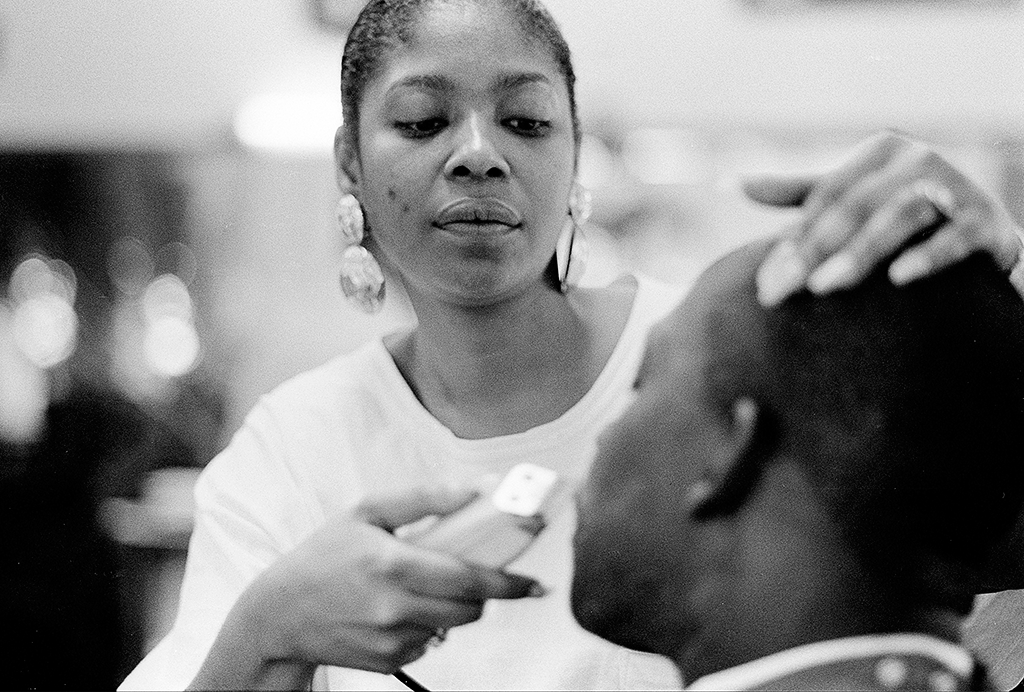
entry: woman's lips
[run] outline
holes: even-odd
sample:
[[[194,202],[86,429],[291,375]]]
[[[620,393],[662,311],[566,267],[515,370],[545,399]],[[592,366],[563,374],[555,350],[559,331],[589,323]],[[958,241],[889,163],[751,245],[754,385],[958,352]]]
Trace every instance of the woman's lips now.
[[[502,232],[519,226],[522,220],[520,215],[511,207],[497,198],[462,198],[448,204],[441,209],[434,221],[435,226],[454,232],[474,233]]]

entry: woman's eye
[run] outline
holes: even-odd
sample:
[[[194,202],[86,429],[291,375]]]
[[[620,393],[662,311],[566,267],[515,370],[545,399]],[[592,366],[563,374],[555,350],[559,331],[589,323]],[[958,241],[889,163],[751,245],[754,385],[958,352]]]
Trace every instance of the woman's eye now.
[[[414,138],[428,137],[440,131],[448,123],[442,118],[429,118],[424,120],[405,122],[397,122],[396,127],[406,136]]]
[[[550,121],[528,118],[520,118],[509,118],[504,121],[505,125],[515,132],[519,134],[530,136],[540,136],[544,134],[549,130],[551,125]]]

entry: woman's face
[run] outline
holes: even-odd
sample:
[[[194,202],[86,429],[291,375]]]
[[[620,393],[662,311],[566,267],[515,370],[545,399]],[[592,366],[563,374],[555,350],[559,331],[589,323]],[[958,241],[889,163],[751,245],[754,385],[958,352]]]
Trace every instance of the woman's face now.
[[[440,3],[427,8],[415,25],[411,43],[393,50],[366,88],[360,108],[359,149],[353,164],[358,190],[376,244],[389,265],[397,269],[411,290],[460,304],[488,304],[540,283],[568,211],[568,197],[574,173],[575,148],[567,85],[548,47],[524,34],[513,17],[494,3]]]

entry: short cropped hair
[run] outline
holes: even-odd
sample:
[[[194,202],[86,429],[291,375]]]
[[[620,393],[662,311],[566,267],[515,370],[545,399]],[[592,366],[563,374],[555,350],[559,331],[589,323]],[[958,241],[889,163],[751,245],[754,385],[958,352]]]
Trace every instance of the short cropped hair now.
[[[769,246],[762,242],[732,254],[707,273],[726,295],[706,316],[707,396],[724,413],[737,396],[749,395],[759,402],[768,433],[762,443],[765,459],[784,454],[804,464],[817,491],[853,547],[890,578],[921,580],[921,565],[935,563],[977,570],[995,541],[1008,531],[1020,512],[1024,485],[1024,302],[988,256],[976,255],[931,277],[897,288],[887,279],[885,262],[856,288],[820,298],[802,291],[775,308],[763,309],[755,299],[754,275]]]

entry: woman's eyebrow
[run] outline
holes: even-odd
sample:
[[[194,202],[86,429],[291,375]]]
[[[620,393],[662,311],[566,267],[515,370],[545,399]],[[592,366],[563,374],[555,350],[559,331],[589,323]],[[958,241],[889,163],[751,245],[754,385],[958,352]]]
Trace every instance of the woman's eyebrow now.
[[[500,75],[494,82],[493,87],[495,91],[504,91],[513,90],[525,85],[540,84],[550,85],[551,81],[548,76],[538,72],[518,72]]]
[[[402,88],[417,88],[426,90],[447,92],[455,89],[454,83],[449,79],[443,75],[431,74],[418,74],[405,77],[392,84],[388,89],[389,92]]]
[[[400,79],[389,86],[386,93],[390,94],[403,89],[417,89],[450,94],[459,88],[454,81],[445,75],[435,74],[413,74]],[[490,89],[494,92],[507,92],[531,85],[551,86],[551,79],[545,74],[538,72],[513,72],[499,75],[491,84]]]

